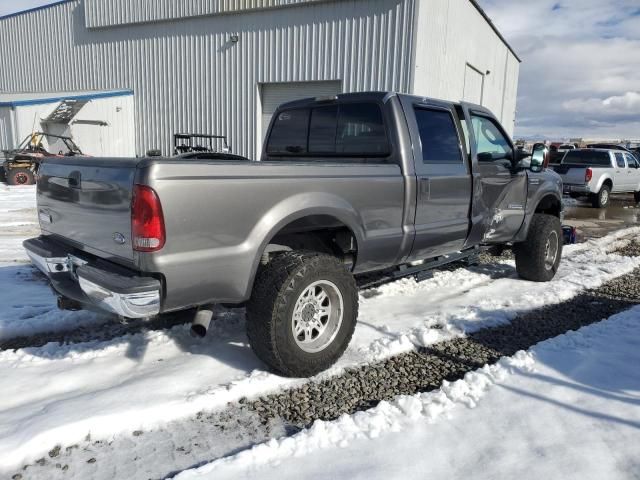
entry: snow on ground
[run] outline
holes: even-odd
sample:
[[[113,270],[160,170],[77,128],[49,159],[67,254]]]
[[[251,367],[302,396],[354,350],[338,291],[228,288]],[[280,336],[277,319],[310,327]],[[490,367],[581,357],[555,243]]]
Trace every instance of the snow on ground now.
[[[638,478],[640,471],[640,352],[640,307],[635,307],[608,320],[543,342],[531,349],[466,375],[463,380],[446,384],[438,391],[399,398],[392,402],[383,402],[373,409],[329,422],[316,421],[312,427],[291,437],[274,440],[177,476],[177,480],[217,480],[242,478],[277,479],[296,478],[315,479],[464,478],[485,479],[506,478],[531,479],[552,478],[609,480]]]
[[[0,182],[0,340],[54,330],[64,330],[92,323],[97,324],[111,320],[107,317],[86,312],[62,312],[57,310],[56,301],[44,278],[37,271],[26,265],[30,262],[21,244],[26,239],[39,235],[39,228],[36,211],[35,186],[22,186],[8,187]]]
[[[0,182],[0,264],[19,262],[27,262],[28,259],[22,248],[22,240],[38,234],[38,224],[35,206],[35,186],[9,187]]]
[[[303,382],[278,377],[266,372],[250,349],[244,336],[244,310],[224,310],[206,339],[191,339],[187,324],[170,329],[129,335],[104,342],[98,341],[61,346],[54,344],[0,353],[0,470],[18,467],[24,462],[34,460],[57,444],[69,445],[91,434],[91,438],[105,439],[138,429],[148,429],[167,422],[193,416],[199,411],[220,409],[244,396],[253,397]],[[348,366],[371,361],[487,326],[510,321],[518,312],[569,299],[586,288],[595,287],[612,278],[629,272],[640,264],[640,260],[607,253],[640,231],[635,227],[583,244],[568,247],[556,279],[544,285],[516,279],[513,263],[506,262],[495,266],[436,272],[433,278],[420,283],[407,279],[363,292],[358,326],[351,345],[336,367],[322,376],[335,374]],[[25,262],[24,253],[11,250],[20,242],[10,235],[0,237],[0,251],[5,251],[0,270],[0,338],[43,331],[64,330],[79,324],[104,322],[108,318],[85,312],[59,312],[46,285]],[[34,217],[33,190],[0,190],[0,218],[7,223],[21,221],[24,216],[18,208],[30,200]]]

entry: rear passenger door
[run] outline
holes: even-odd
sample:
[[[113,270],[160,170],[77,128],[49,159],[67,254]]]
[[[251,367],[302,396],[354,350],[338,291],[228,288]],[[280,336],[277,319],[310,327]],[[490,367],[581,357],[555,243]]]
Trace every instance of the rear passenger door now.
[[[457,251],[463,247],[469,230],[469,211],[472,192],[471,175],[465,157],[460,139],[461,133],[457,117],[449,104],[430,100],[424,103],[412,103],[408,98],[403,106],[409,123],[413,148],[417,183],[417,197],[415,217],[416,234],[410,260],[424,259]]]

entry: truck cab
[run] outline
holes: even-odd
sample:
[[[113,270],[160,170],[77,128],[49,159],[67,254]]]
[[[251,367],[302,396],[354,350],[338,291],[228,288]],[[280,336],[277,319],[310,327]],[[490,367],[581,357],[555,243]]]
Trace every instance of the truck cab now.
[[[527,213],[531,216],[542,204],[545,211],[561,217],[560,178],[549,171],[532,171],[527,160],[528,155],[517,148],[494,115],[485,107],[465,102],[457,103],[410,95],[370,92],[296,101],[282,105],[274,114],[262,152],[262,162],[275,162],[317,164],[329,163],[375,165],[397,165],[404,179],[405,205],[402,227],[408,238],[399,245],[393,263],[414,261],[445,254],[479,245],[497,245],[522,240],[528,228]]]

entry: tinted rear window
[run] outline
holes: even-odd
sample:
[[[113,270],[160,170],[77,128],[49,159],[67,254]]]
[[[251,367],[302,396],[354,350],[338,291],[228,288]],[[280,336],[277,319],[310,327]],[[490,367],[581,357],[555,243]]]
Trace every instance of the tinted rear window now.
[[[353,103],[286,110],[279,113],[273,124],[267,145],[267,154],[277,156],[360,157],[385,156],[391,153],[382,112],[376,103]]]
[[[377,104],[344,104],[340,106],[338,121],[338,132],[336,140],[336,153],[367,155],[385,155],[390,152],[381,110]]]
[[[337,124],[338,106],[327,106],[312,109],[309,131],[309,140],[308,149],[309,153],[335,153],[335,148]]]
[[[283,111],[279,113],[271,131],[267,148],[268,154],[303,154],[307,152],[307,139],[309,127],[309,117],[310,113],[309,109],[295,109]]]
[[[572,150],[567,152],[562,161],[562,164],[585,165],[594,166],[611,167],[611,161],[608,152],[584,150]]]
[[[460,142],[452,115],[447,111],[416,108],[415,112],[422,148],[423,163],[462,163],[462,156],[460,146]]]

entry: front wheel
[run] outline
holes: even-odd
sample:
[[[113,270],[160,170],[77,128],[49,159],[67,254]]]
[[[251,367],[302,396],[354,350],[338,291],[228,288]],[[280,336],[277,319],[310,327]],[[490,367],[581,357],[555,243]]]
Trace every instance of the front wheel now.
[[[358,294],[354,277],[336,257],[318,253],[285,252],[276,256],[258,272],[251,298],[247,304],[246,312],[247,322],[247,333],[252,348],[258,357],[276,372],[289,377],[309,377],[321,372],[335,363],[345,351],[354,332],[358,311]]]
[[[526,240],[515,244],[513,249],[515,254],[517,272],[522,279],[540,282],[550,281],[556,274],[561,258],[563,242],[562,227],[559,219],[555,216],[544,214],[534,214],[531,222]]]

